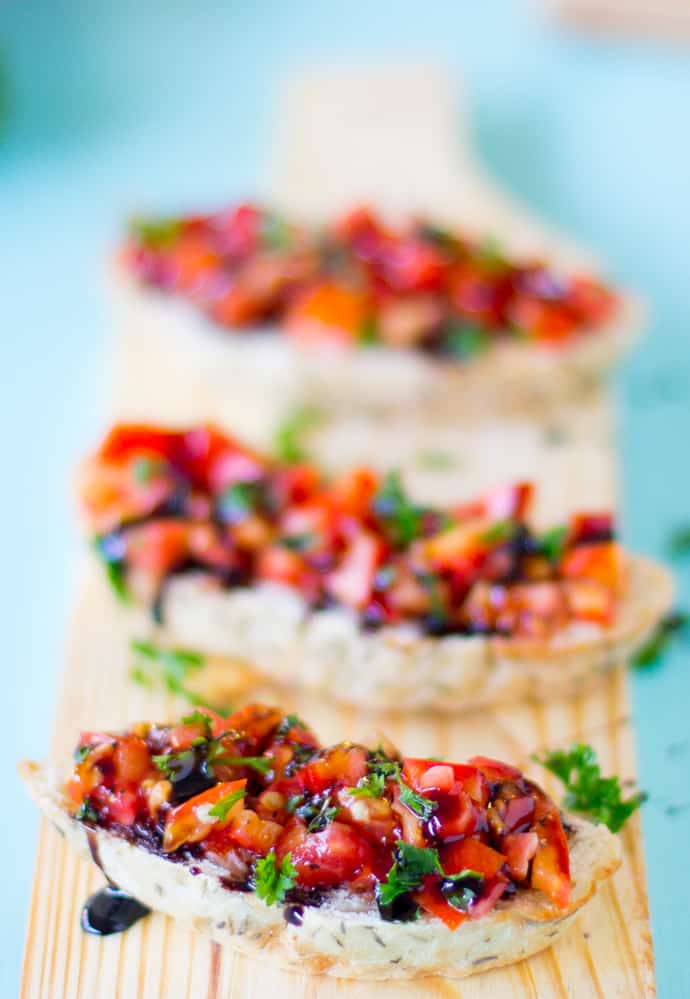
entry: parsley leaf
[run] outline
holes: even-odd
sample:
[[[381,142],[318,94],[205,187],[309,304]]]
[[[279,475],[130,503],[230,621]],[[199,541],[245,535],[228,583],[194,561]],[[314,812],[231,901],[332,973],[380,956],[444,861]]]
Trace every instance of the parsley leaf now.
[[[381,773],[377,772],[373,772],[361,778],[356,786],[348,788],[348,794],[357,797],[367,797],[378,798],[382,797],[385,787],[385,776]]]
[[[90,745],[84,745],[77,747],[74,751],[73,758],[76,763],[82,763],[90,753],[94,747]]]
[[[208,812],[209,816],[217,817],[222,821],[226,820],[230,811],[244,796],[245,792],[244,788],[239,788],[219,800]]]
[[[203,667],[205,661],[202,655],[192,651],[159,647],[150,641],[132,640],[129,646],[136,659],[130,672],[130,679],[143,686],[152,687],[157,680],[161,682],[169,692],[183,698],[193,705],[208,708],[220,714],[226,713],[219,706],[210,704],[202,697],[187,687],[187,677]]]
[[[514,521],[507,519],[497,521],[486,530],[482,534],[480,539],[482,543],[489,545],[496,545],[504,543],[510,540],[514,535],[516,531],[516,525]]]
[[[125,575],[125,568],[122,545],[120,539],[115,535],[101,535],[93,538],[92,543],[95,551],[102,562],[106,573],[106,577],[116,597],[123,603],[127,603],[130,597],[126,586]]]
[[[433,848],[415,847],[398,839],[394,863],[388,873],[386,881],[378,884],[376,891],[379,904],[384,907],[391,905],[398,896],[414,890],[419,887],[424,876],[435,873],[443,874],[437,851]]]
[[[276,430],[274,436],[273,449],[278,459],[289,464],[294,464],[306,460],[307,454],[304,445],[304,436],[321,424],[323,420],[323,415],[320,410],[310,406],[303,406],[290,412]]]
[[[98,819],[98,813],[91,803],[90,799],[87,796],[82,802],[74,816],[78,821],[85,821],[96,822]]]
[[[551,562],[555,563],[559,562],[562,556],[568,531],[566,526],[562,525],[551,528],[538,538],[539,552]]]
[[[404,491],[399,471],[393,470],[386,475],[373,501],[374,510],[389,532],[393,544],[399,547],[405,547],[421,534],[424,517],[426,510],[410,501]]]
[[[278,866],[275,851],[271,850],[265,857],[258,860],[254,870],[255,893],[268,905],[283,903],[287,892],[296,884],[297,869],[291,864],[291,854],[287,853]]]
[[[397,778],[400,789],[400,795],[399,800],[416,815],[423,821],[427,821],[432,815],[438,806],[437,803],[414,791],[399,778]]]
[[[647,795],[643,792],[638,792],[623,800],[619,778],[614,776],[605,778],[601,776],[601,770],[594,751],[589,745],[575,744],[568,750],[547,751],[541,755],[533,755],[533,759],[555,775],[563,782],[566,792],[563,802],[564,807],[590,816],[595,822],[607,825],[612,832],[618,832],[630,816],[646,799]]]
[[[282,546],[296,552],[301,552],[310,548],[316,540],[314,535],[310,533],[303,533],[301,534],[287,535],[280,538],[278,543]]]
[[[271,770],[274,765],[273,759],[268,757],[237,757],[225,756],[218,754],[209,754],[208,760],[215,765],[223,765],[237,767],[249,767],[263,774],[267,774]]]
[[[152,249],[161,249],[172,246],[182,232],[183,224],[181,220],[176,218],[166,218],[154,220],[135,217],[130,222],[129,228],[132,235],[143,245]]]
[[[236,523],[245,519],[258,508],[259,502],[258,484],[254,482],[236,482],[220,493],[216,502],[217,515],[225,522]]]
[[[445,333],[445,346],[450,355],[460,360],[468,359],[476,356],[487,350],[490,344],[490,337],[486,330],[477,324],[462,324],[454,325]]]
[[[330,796],[326,795],[320,804],[317,812],[309,822],[306,830],[311,833],[322,831],[329,824],[333,821],[338,812],[338,807],[330,804]],[[302,809],[297,808],[297,814],[301,814]]]
[[[632,665],[636,668],[643,669],[657,664],[675,635],[681,633],[686,630],[690,621],[690,616],[682,612],[675,612],[665,616],[659,623],[656,629],[649,639],[633,656]]]

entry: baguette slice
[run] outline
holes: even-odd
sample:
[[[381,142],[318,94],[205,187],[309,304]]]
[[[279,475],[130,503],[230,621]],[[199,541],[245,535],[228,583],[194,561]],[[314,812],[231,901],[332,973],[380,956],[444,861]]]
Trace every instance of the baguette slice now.
[[[573,695],[594,683],[598,677],[623,661],[646,641],[673,602],[673,583],[669,571],[647,559],[628,556],[628,586],[611,629],[577,622],[548,641],[472,636],[426,637],[410,626],[397,626],[370,633],[360,627],[355,615],[342,608],[311,611],[296,591],[272,582],[253,587],[224,590],[211,577],[198,573],[173,577],[165,586],[162,608],[164,626],[156,627],[146,611],[138,610],[132,615],[131,630],[139,634],[145,632],[166,646],[192,649],[212,658],[193,680],[194,689],[216,704],[231,695],[235,675],[228,660],[278,684],[295,685],[319,692],[338,701],[373,710],[405,710],[470,711],[524,698],[540,700]]]
[[[322,424],[315,443],[319,459],[332,460],[329,427],[356,416],[367,422],[360,443],[360,459],[370,459],[395,426],[404,426],[412,411],[430,446],[436,445],[440,428],[509,415],[548,413],[555,404],[575,398],[602,379],[637,339],[645,311],[633,296],[623,296],[611,321],[557,350],[511,342],[499,343],[469,363],[435,360],[418,351],[382,347],[344,350],[299,346],[274,327],[232,333],[216,327],[190,304],[141,287],[128,275],[118,272],[113,283],[116,322],[124,337],[125,350],[118,376],[118,412],[127,419],[177,424],[207,420],[234,431],[258,447],[268,447],[287,412],[306,405],[318,409]],[[148,373],[153,370],[158,374],[152,383]]]
[[[304,907],[302,926],[288,924],[283,905],[268,907],[255,894],[227,890],[211,867],[194,874],[187,863],[174,863],[100,829],[88,830],[66,812],[56,778],[35,761],[20,764],[20,773],[39,808],[80,855],[96,857],[107,878],[150,908],[185,922],[199,932],[248,955],[262,954],[296,971],[363,979],[411,979],[432,974],[460,978],[527,958],[554,943],[601,883],[620,866],[620,843],[606,828],[568,815],[572,892],[568,909],[556,909],[543,894],[529,888],[480,919],[467,921],[456,931],[449,930],[440,920],[424,915],[415,922],[399,923],[382,921],[374,905],[358,903],[344,891],[334,892],[320,908]]]

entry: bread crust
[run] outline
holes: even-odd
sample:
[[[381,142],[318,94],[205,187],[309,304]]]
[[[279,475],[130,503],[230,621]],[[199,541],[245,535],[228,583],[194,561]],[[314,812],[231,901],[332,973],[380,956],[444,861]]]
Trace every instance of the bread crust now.
[[[572,831],[569,840],[572,882],[571,902],[566,910],[556,909],[543,894],[529,888],[477,920],[469,920],[453,932],[439,920],[424,914],[412,923],[383,922],[373,904],[348,908],[346,893],[337,893],[319,908],[305,907],[301,927],[286,923],[283,906],[266,906],[255,894],[228,890],[221,885],[218,873],[206,868],[194,875],[184,863],[174,863],[100,829],[93,831],[100,864],[107,877],[147,906],[186,923],[199,932],[248,955],[263,955],[292,970],[357,979],[410,979],[431,975],[461,978],[526,958],[553,944],[599,887],[620,865],[620,844],[607,829],[573,816],[565,816]],[[65,811],[58,783],[39,763],[20,763],[20,773],[39,808],[78,853],[88,857],[91,852],[85,828]]]
[[[673,580],[666,569],[641,557],[628,557],[628,583],[613,628],[577,623],[547,641],[474,636],[426,636],[408,624],[373,632],[362,630],[355,614],[343,608],[311,611],[298,592],[275,583],[225,590],[208,575],[192,574],[172,578],[166,585],[162,603],[164,626],[157,627],[146,612],[134,611],[128,626],[167,646],[193,649],[208,657],[208,665],[194,677],[194,688],[214,703],[231,696],[237,675],[266,678],[279,685],[297,685],[344,703],[372,710],[426,710],[450,712],[472,711],[526,698],[540,700],[573,695],[589,687],[602,675],[625,660],[648,638],[673,601]]]
[[[435,430],[454,421],[538,411],[577,395],[599,381],[632,346],[641,328],[644,310],[636,298],[625,294],[610,322],[556,350],[507,340],[493,345],[484,355],[464,363],[430,357],[419,351],[380,347],[355,350],[310,346],[303,347],[272,326],[234,333],[215,326],[191,304],[141,286],[120,267],[114,273],[114,299],[118,324],[135,351],[147,353],[157,372],[156,385],[149,385],[144,392],[128,392],[128,397],[137,400],[136,418],[176,422],[211,419],[262,445],[287,410],[307,404],[318,408],[326,419],[358,414],[371,416],[373,432],[379,420],[394,422],[414,412],[416,425],[426,428],[432,444]],[[131,370],[122,373],[125,379],[133,377]]]

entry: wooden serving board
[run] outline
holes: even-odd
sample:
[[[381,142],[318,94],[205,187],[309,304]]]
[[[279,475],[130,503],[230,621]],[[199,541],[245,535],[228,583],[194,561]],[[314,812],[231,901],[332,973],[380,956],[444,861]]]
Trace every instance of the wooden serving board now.
[[[99,939],[82,934],[78,923],[82,903],[103,881],[98,869],[72,856],[56,832],[45,823],[41,831],[24,961],[22,996],[26,999],[113,999],[165,999],[297,997],[364,999],[369,996],[481,999],[526,996],[534,999],[654,996],[655,987],[639,817],[635,817],[623,831],[624,864],[555,947],[525,962],[461,981],[436,978],[409,983],[361,983],[288,973],[258,958],[253,961],[201,938],[161,916],[152,915],[121,936]],[[528,759],[535,750],[586,740],[596,748],[605,770],[634,780],[635,766],[626,675],[623,667],[609,675],[594,693],[563,703],[524,706],[478,717],[372,716],[295,693],[283,697],[286,708],[300,711],[325,743],[345,738],[364,739],[378,729],[384,731],[407,753],[461,760],[479,752],[521,764],[557,796],[560,789]],[[121,727],[137,719],[173,717],[185,707],[159,692],[145,690],[130,683],[127,627],[100,574],[88,564],[74,615],[52,751],[56,759],[66,758],[80,727]],[[615,505],[617,475],[610,404],[602,394],[587,400],[585,413],[572,410],[558,415],[562,432],[557,446],[537,429],[523,437],[505,428],[511,443],[510,469],[524,457],[533,476],[544,481],[541,516],[555,519],[577,506]],[[461,485],[466,496],[491,475],[496,482],[507,477],[495,455],[465,467]],[[118,415],[127,415],[128,403],[137,404],[118,386]],[[129,356],[128,364],[145,363],[143,357]],[[146,369],[155,382],[155,368]]]

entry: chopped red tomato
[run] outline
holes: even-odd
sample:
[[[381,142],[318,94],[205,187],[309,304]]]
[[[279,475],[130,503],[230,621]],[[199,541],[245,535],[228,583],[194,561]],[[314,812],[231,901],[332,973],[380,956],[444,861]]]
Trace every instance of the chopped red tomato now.
[[[615,594],[620,588],[623,572],[623,561],[620,546],[614,542],[586,544],[578,545],[567,552],[562,561],[561,571],[566,578],[583,579],[591,580],[600,584]]]
[[[326,585],[329,592],[345,605],[357,609],[365,607],[371,600],[376,572],[382,562],[385,550],[382,542],[372,534],[362,531],[351,543],[338,569],[329,574]]]
[[[441,892],[438,880],[433,877],[425,877],[421,888],[414,893],[414,901],[425,911],[439,919],[450,929],[454,930],[468,918],[468,913],[453,906],[447,901]]]
[[[355,829],[338,821],[333,821],[322,831],[310,834],[306,830],[306,826],[298,820],[293,820],[278,843],[276,853],[279,859],[289,852],[291,856],[291,861],[298,873],[298,882],[305,887],[327,886],[352,881],[364,868],[372,866],[374,859],[371,847]]]
[[[503,866],[506,861],[506,856],[475,838],[466,838],[442,847],[439,854],[444,871],[450,874],[455,874],[465,870],[476,871],[488,880],[493,879]]]
[[[245,789],[246,780],[236,780],[217,784],[208,790],[189,799],[169,812],[166,820],[163,841],[163,851],[170,852],[175,850],[185,843],[194,843],[203,840],[214,827],[226,825],[232,820],[233,816],[242,810],[243,798],[239,797],[223,817],[209,814],[213,808],[239,791]]]
[[[367,298],[359,292],[332,281],[324,281],[304,293],[292,303],[286,318],[286,331],[302,343],[327,342],[346,345],[356,340],[360,337],[367,315]]]
[[[366,750],[362,747],[343,744],[334,747],[316,760],[308,762],[296,775],[300,786],[312,794],[318,794],[333,786],[353,787],[368,771]]]

